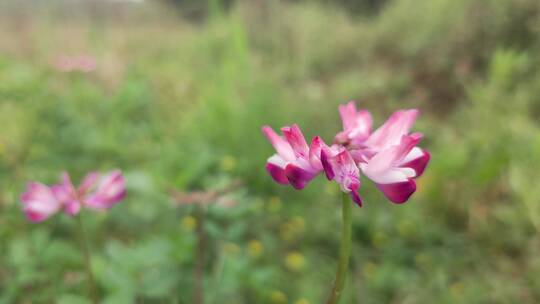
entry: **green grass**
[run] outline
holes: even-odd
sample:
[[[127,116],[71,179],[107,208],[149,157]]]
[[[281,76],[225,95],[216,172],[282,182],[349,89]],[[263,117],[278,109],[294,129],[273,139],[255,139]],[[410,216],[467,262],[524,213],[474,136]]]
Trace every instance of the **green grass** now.
[[[129,195],[126,200],[105,214],[84,212],[99,292],[105,303],[189,303],[192,297],[196,242],[194,206],[175,207],[172,192],[212,190],[238,179],[242,185],[227,195],[235,207],[211,206],[206,215],[205,298],[207,303],[290,303],[321,303],[331,289],[339,248],[340,212],[338,187],[320,177],[302,192],[274,184],[264,170],[265,159],[274,152],[260,132],[261,125],[281,126],[298,122],[308,137],[320,134],[328,142],[341,127],[336,105],[353,99],[373,113],[377,126],[395,109],[417,107],[423,112],[414,129],[425,134],[423,145],[432,152],[432,162],[419,182],[419,190],[406,205],[392,205],[365,179],[361,191],[366,206],[353,209],[353,253],[343,303],[532,303],[540,302],[539,228],[540,117],[539,8],[534,0],[512,1],[439,0],[426,2],[395,0],[384,5],[378,14],[354,14],[336,5],[311,2],[294,3],[271,1],[265,6],[242,0],[226,11],[216,9],[204,20],[188,21],[165,5],[126,6],[119,18],[100,8],[93,14],[67,10],[57,4],[21,9],[14,4],[0,21],[0,245],[0,303],[86,303],[84,264],[78,245],[75,220],[60,214],[39,225],[25,221],[18,198],[28,180],[55,183],[63,169],[70,171],[78,181],[88,170],[121,168],[126,174]],[[59,54],[91,53],[97,57],[98,69],[89,74],[57,72],[51,65]]]

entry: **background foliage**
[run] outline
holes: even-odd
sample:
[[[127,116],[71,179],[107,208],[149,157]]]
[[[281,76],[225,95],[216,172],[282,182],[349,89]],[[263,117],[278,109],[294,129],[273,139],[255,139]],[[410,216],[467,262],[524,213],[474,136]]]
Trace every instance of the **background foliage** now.
[[[197,237],[197,207],[173,205],[174,192],[208,191],[238,180],[242,184],[207,209],[203,227],[207,243],[204,259],[205,303],[322,303],[330,287],[335,269],[340,222],[337,187],[320,178],[302,192],[275,185],[264,172],[264,162],[273,151],[259,131],[263,123],[277,127],[297,121],[309,137],[320,133],[328,142],[340,127],[336,106],[353,98],[372,111],[378,125],[395,109],[417,107],[424,113],[414,128],[424,134],[433,159],[411,202],[394,207],[366,181],[363,187],[365,206],[354,211],[354,241],[351,271],[343,303],[540,303],[540,189],[538,183],[540,168],[540,4],[537,0],[329,1],[212,1],[208,2],[100,1],[4,1],[0,6],[0,269],[0,303],[85,303],[85,277],[74,220],[62,214],[36,226],[24,220],[18,197],[30,179],[54,184],[63,169],[71,171],[78,181],[87,170],[123,168],[128,181],[129,198],[106,214],[83,213],[90,237],[94,270],[104,303],[188,303],[192,300]],[[97,57],[97,69],[90,73],[62,73],[53,68],[57,56],[85,53]]]

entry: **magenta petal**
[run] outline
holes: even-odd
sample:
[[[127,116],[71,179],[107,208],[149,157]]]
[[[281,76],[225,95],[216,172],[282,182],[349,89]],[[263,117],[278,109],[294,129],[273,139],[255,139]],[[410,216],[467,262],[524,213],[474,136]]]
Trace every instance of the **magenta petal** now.
[[[27,185],[26,192],[21,195],[21,199],[23,206],[23,211],[28,219],[33,222],[40,222],[48,218],[57,212],[60,207],[60,202],[56,198],[51,188],[43,184],[32,182]]]
[[[120,170],[115,170],[100,179],[99,184],[96,191],[92,194],[84,201],[86,206],[90,208],[99,209],[104,209],[111,208],[114,204],[118,202],[124,198],[126,194],[125,184],[125,180]]]
[[[285,169],[285,173],[290,183],[295,189],[300,190],[306,186],[308,182],[312,180],[315,176],[317,175],[305,170],[294,164],[288,164]]]
[[[357,191],[351,191],[349,194],[352,200],[360,207],[362,207],[362,202],[361,198],[358,193]]]
[[[357,184],[353,186],[351,185],[349,194],[352,200],[360,207],[362,207],[362,201],[360,196],[358,192],[360,186],[358,185],[360,184]]]
[[[93,188],[99,177],[99,174],[96,172],[91,172],[87,174],[78,188],[78,191],[79,195],[83,195]]]
[[[379,188],[388,199],[394,203],[399,204],[406,202],[409,198],[416,190],[416,185],[415,181],[411,179],[410,181],[401,182],[390,184],[376,184],[378,188]]]
[[[331,164],[330,163],[330,157],[331,157],[325,149],[324,148],[321,152],[321,162],[326,176],[328,180],[332,180],[335,176],[335,173]]]
[[[49,216],[40,212],[34,210],[30,208],[24,208],[24,212],[27,219],[32,222],[37,223],[41,222],[47,219]]]
[[[309,154],[309,146],[308,146],[304,136],[301,131],[298,125],[294,124],[289,127],[284,127],[281,129],[284,136],[289,143],[292,148],[294,152],[295,157],[301,157],[306,158]]]
[[[406,167],[414,169],[416,173],[416,177],[418,177],[422,175],[428,164],[430,160],[430,153],[426,150],[422,150],[423,154],[422,156],[411,161],[405,164],[401,165],[401,167]]]
[[[276,182],[280,184],[285,184],[283,185],[289,184],[289,180],[288,180],[284,169],[276,165],[271,163],[267,163],[266,168],[267,171],[273,179]]]
[[[81,208],[81,204],[76,200],[69,200],[64,203],[64,212],[71,216],[76,216],[74,215],[78,214]]]

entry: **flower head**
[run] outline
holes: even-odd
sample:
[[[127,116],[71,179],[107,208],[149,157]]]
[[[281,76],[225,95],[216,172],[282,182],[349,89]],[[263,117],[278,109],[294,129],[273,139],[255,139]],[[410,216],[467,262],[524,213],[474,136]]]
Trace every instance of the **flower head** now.
[[[419,133],[409,133],[420,112],[416,109],[395,111],[386,122],[372,133],[372,116],[367,110],[357,110],[354,102],[350,102],[345,105],[338,106],[344,129],[335,136],[335,144],[331,146],[326,145],[320,137],[316,136],[309,147],[297,125],[283,128],[284,137],[279,136],[269,127],[263,127],[263,131],[277,151],[275,155],[269,158],[267,164],[267,170],[277,183],[290,184],[297,189],[302,189],[310,181],[323,171],[328,179],[336,181],[344,192],[349,193],[353,201],[361,207],[362,201],[358,192],[360,185],[360,172],[370,178],[389,200],[395,203],[404,203],[416,190],[415,179],[422,175],[430,159],[429,151],[417,147],[423,135]]]
[[[296,189],[302,189],[314,178],[322,171],[322,165],[320,159],[320,154],[315,151],[320,151],[319,140],[316,136],[309,147],[299,127],[296,124],[289,127],[285,127],[281,129],[284,136],[277,135],[271,127],[265,126],[261,129],[275,149],[278,152],[268,159],[266,169],[275,181],[281,184],[290,184]]]
[[[372,118],[370,113],[366,110],[357,111],[355,103],[352,101],[344,105],[340,105],[339,110],[343,125],[343,131],[338,133],[335,138],[335,141],[340,144],[345,145],[362,146],[363,142],[370,136],[372,125]]]
[[[79,187],[74,186],[68,173],[64,172],[61,177],[61,183],[50,187],[41,183],[33,182],[29,183],[25,192],[21,195],[21,199],[23,206],[23,210],[29,220],[33,222],[41,222],[63,209],[66,214],[73,216],[79,213],[82,207],[93,209],[106,209],[110,208],[125,197],[126,192],[125,187],[125,180],[120,170],[116,170],[102,176],[94,171],[86,175]]]
[[[65,72],[70,72],[77,71],[85,73],[91,72],[95,70],[97,66],[97,63],[95,57],[90,55],[84,54],[77,55],[71,56],[67,55],[63,55],[57,58],[55,62],[54,66],[58,71]]]

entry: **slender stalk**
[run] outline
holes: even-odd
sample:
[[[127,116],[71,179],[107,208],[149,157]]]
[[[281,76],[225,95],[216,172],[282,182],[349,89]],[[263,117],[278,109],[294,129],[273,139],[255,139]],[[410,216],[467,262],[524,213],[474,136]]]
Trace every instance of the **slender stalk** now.
[[[196,228],[197,243],[196,252],[196,258],[195,265],[193,273],[193,304],[204,304],[204,282],[205,262],[206,240],[206,235],[204,231],[205,210],[203,206],[196,205],[196,221],[197,219]]]
[[[343,193],[342,200],[342,235],[340,249],[340,253],[335,283],[331,293],[327,301],[327,304],[335,304],[339,303],[345,283],[347,274],[351,249],[352,223],[352,204],[347,193]]]
[[[91,299],[93,304],[98,304],[98,300],[96,290],[94,278],[91,267],[91,257],[87,238],[83,223],[81,213],[77,216],[76,216],[79,229],[80,233],[80,237],[81,245],[84,256],[86,272],[87,272],[87,283],[88,293]]]

